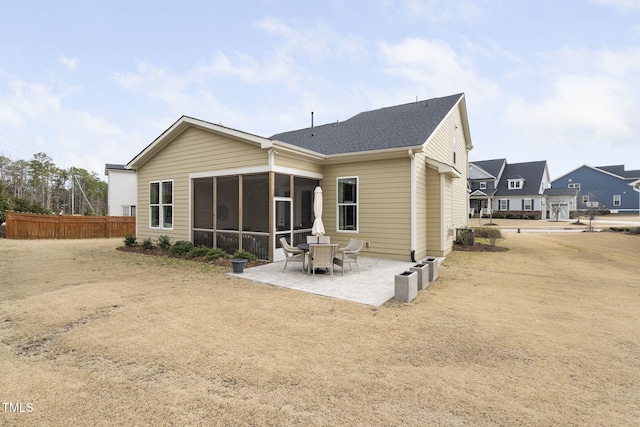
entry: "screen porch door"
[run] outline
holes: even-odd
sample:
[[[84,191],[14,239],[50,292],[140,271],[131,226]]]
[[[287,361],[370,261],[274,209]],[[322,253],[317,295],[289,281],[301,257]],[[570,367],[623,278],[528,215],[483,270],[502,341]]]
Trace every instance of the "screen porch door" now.
[[[274,200],[273,233],[275,237],[274,242],[273,254],[274,262],[284,260],[285,256],[283,250],[281,249],[280,238],[285,237],[288,243],[292,245],[293,239],[293,227],[292,216],[293,210],[291,198],[277,197]]]

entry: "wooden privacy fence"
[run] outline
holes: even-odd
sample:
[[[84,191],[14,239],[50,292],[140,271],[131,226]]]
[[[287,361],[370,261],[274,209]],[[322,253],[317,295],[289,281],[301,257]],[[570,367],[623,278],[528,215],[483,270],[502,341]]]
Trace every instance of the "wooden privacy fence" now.
[[[102,238],[123,237],[129,234],[136,235],[135,217],[127,216],[68,216],[46,215],[10,212],[6,212],[6,238],[13,239],[81,239]]]

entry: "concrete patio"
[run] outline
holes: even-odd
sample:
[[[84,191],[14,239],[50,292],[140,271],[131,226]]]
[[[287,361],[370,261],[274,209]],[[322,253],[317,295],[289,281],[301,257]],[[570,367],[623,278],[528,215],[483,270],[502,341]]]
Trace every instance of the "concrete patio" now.
[[[288,263],[287,268],[283,273],[284,261],[282,261],[251,268],[245,268],[244,272],[239,274],[227,273],[230,275],[276,286],[354,302],[378,307],[394,297],[394,276],[412,267],[416,263],[367,257],[359,257],[360,275],[354,265],[352,271],[347,265],[343,277],[340,266],[335,266],[333,281],[330,274],[315,274],[315,281],[312,274],[302,274],[301,263]],[[444,258],[439,258],[440,264]]]

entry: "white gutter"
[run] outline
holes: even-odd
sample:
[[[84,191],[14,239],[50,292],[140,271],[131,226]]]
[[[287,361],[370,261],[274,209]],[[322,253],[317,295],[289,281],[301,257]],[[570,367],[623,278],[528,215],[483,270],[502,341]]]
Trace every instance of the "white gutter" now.
[[[639,219],[640,217],[640,179],[629,184],[631,187],[632,185],[633,190],[639,193]]]

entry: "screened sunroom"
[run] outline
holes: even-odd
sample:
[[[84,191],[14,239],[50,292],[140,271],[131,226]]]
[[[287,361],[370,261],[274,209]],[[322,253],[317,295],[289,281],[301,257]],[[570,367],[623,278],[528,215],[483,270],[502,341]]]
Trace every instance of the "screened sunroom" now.
[[[255,255],[260,259],[274,261],[282,259],[284,255],[280,248],[280,238],[285,237],[289,244],[296,245],[306,241],[306,236],[311,235],[313,220],[313,198],[314,190],[321,180],[272,172],[192,178],[192,239],[194,244],[220,248],[230,254],[238,250],[244,250]]]

